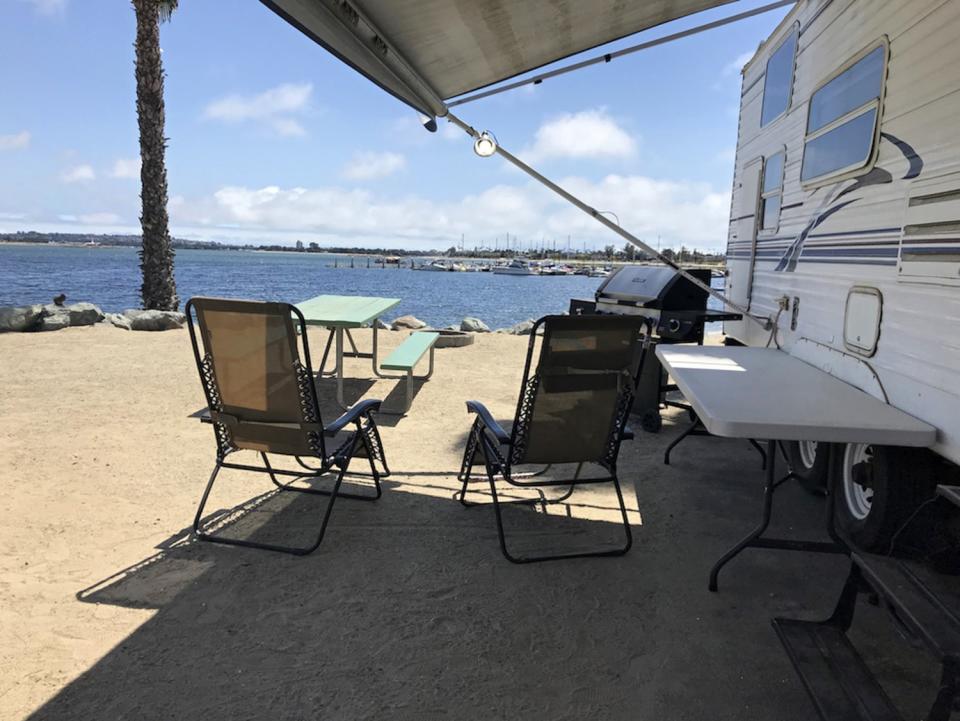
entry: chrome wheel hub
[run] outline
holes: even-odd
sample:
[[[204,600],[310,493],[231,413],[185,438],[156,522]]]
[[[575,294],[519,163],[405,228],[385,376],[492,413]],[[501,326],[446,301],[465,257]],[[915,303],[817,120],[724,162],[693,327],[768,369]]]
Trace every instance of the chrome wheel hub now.
[[[865,479],[870,476],[868,467],[872,460],[872,448],[865,444],[847,444],[844,454],[843,475],[843,493],[848,511],[853,518],[859,521],[865,520],[869,514],[872,507],[873,489],[864,484]],[[866,468],[861,464],[868,464]]]

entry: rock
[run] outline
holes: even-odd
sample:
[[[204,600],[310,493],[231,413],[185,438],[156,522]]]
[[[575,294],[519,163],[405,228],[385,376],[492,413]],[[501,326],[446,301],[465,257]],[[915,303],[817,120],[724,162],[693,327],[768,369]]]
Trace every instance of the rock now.
[[[98,307],[90,303],[78,303],[67,306],[62,306],[55,304],[43,305],[39,330],[45,331],[58,330],[68,327],[92,325],[101,321],[105,316]]]
[[[44,306],[39,328],[40,331],[56,331],[71,326],[70,315],[66,308],[63,308],[51,304]]]
[[[69,316],[71,326],[79,326],[92,325],[101,321],[105,317],[100,308],[90,303],[82,302],[70,305],[65,308]]]
[[[443,328],[443,330],[451,331],[455,331],[459,332],[461,330],[460,329],[459,325],[453,324],[452,324]]]
[[[129,309],[124,311],[123,315],[129,323],[131,330],[150,331],[158,331],[181,328],[187,322],[184,314],[175,311],[143,310]]]
[[[466,317],[461,321],[460,330],[466,332],[476,332],[485,333],[490,332],[490,328],[482,321],[476,318],[470,317]]]
[[[508,329],[507,332],[513,335],[523,336],[530,335],[534,326],[534,321],[531,319],[519,322]]]
[[[390,326],[378,317],[373,323],[373,327],[379,330],[389,330]]]
[[[418,330],[426,327],[426,323],[411,315],[404,315],[394,320],[391,325],[392,330]]]
[[[35,329],[39,325],[42,315],[42,306],[38,305],[16,307],[8,306],[0,307],[0,332],[21,332]]]
[[[126,330],[131,330],[131,324],[129,319],[124,315],[117,313],[107,313],[104,321],[116,327]]]

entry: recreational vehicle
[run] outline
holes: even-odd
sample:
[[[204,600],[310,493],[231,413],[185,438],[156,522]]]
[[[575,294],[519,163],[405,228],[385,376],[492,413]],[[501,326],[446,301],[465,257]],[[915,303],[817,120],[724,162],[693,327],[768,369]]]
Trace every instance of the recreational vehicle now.
[[[945,462],[960,463],[960,90],[960,3],[956,0],[800,0],[744,68],[727,255],[727,295],[755,316],[771,318],[769,329],[747,319],[725,323],[727,342],[780,348],[938,428],[933,453],[849,444],[843,453],[842,488],[837,500],[840,523],[861,546],[880,549],[951,470]],[[806,485],[814,490],[824,482],[826,454],[813,443],[792,443],[789,452]]]

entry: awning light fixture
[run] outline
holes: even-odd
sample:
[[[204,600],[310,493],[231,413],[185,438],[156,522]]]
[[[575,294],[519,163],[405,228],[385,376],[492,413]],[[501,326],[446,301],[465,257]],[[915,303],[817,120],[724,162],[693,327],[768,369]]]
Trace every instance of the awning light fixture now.
[[[476,139],[474,145],[474,150],[477,155],[481,157],[490,157],[496,152],[497,148],[496,138],[492,134],[487,131],[483,131]]]

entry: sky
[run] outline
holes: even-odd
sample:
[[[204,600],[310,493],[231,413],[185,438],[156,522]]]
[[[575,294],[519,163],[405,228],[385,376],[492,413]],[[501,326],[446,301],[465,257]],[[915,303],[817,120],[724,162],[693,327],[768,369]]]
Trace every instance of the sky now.
[[[160,30],[164,64],[171,232],[177,237],[228,242],[394,247],[439,251],[462,242],[465,247],[598,247],[623,241],[502,160],[475,156],[470,137],[443,120],[434,135],[423,130],[416,113],[351,70],[255,0],[181,0],[179,10]],[[460,107],[457,114],[475,127],[489,129],[504,146],[599,209],[611,211],[622,226],[653,245],[719,250],[725,245],[736,140],[741,67],[787,12],[785,8],[601,65]],[[139,233],[139,165],[133,65],[134,13],[124,0],[0,0],[0,231]],[[765,4],[763,0],[744,0],[645,32],[605,48],[619,48]]]

